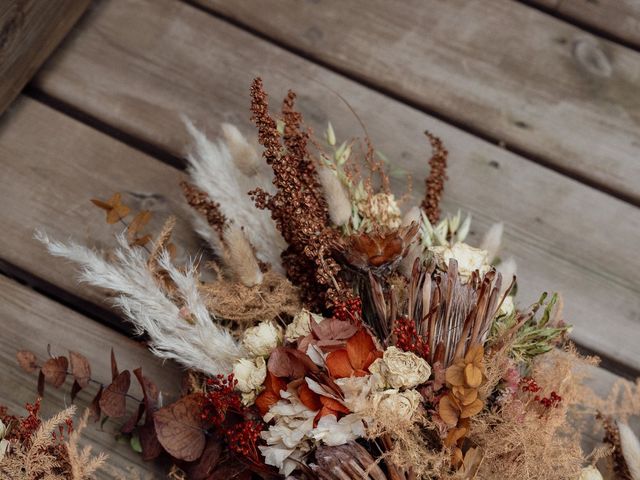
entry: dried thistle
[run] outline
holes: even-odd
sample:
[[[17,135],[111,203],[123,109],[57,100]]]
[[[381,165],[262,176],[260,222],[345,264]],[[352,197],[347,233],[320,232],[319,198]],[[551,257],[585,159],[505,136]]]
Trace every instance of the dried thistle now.
[[[447,178],[446,173],[448,151],[444,147],[441,140],[429,132],[424,132],[429,140],[432,148],[432,155],[429,161],[430,169],[429,175],[425,181],[426,187],[425,197],[420,207],[425,211],[430,222],[434,224],[439,220],[440,214],[440,203],[444,188],[444,184]]]

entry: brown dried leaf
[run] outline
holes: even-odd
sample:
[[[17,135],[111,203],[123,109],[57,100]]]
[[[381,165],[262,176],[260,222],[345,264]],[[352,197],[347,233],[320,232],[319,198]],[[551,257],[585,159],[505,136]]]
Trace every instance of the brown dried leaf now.
[[[114,381],[118,375],[119,373],[114,351],[112,347],[111,349],[111,354],[110,359],[111,363],[112,381]]]
[[[484,403],[481,399],[477,399],[469,405],[462,406],[462,410],[460,414],[460,418],[468,418],[473,416],[479,413],[484,407]]]
[[[326,319],[319,323],[312,322],[312,331],[316,338],[320,340],[345,340],[351,338],[358,331],[358,327],[351,323],[352,322],[338,320],[333,318],[331,319]]]
[[[72,403],[75,399],[77,395],[82,389],[82,388],[75,378],[74,380],[70,394],[71,399]]]
[[[86,388],[89,383],[91,376],[91,368],[89,362],[86,357],[74,351],[70,351],[69,356],[71,372],[75,380],[81,388]]]
[[[17,360],[19,364],[22,369],[29,373],[34,373],[38,368],[38,364],[36,355],[32,351],[22,350],[16,353]]]
[[[270,372],[277,377],[281,377],[300,378],[304,376],[306,371],[305,365],[298,357],[291,354],[294,350],[286,347],[277,347],[270,355],[267,366]],[[296,350],[294,352],[303,353]]]
[[[132,433],[135,428],[138,424],[144,413],[145,409],[145,403],[141,402],[139,405],[137,410],[132,414],[124,425],[120,429],[121,433],[126,434]]]
[[[152,422],[146,423],[138,429],[138,433],[142,449],[142,459],[145,461],[149,461],[155,459],[161,454],[163,450],[161,445],[158,441],[154,423]]]
[[[39,396],[42,397],[44,396],[45,382],[45,378],[43,373],[40,369],[39,373],[37,385],[37,391]]]
[[[146,235],[140,238],[136,235],[144,228],[151,218],[151,212],[147,210],[143,210],[137,214],[129,224],[127,228],[127,239],[130,245],[143,245],[151,239],[150,235]]]
[[[101,385],[98,391],[88,408],[90,413],[89,412],[89,417],[91,421],[96,422],[100,420],[101,414],[101,409],[99,403],[103,392],[103,388]]]
[[[136,368],[133,372],[137,379],[141,387],[143,394],[144,401],[148,412],[154,411],[158,400],[159,392],[158,388],[155,383],[150,380],[150,379],[143,375],[141,368]]]
[[[41,370],[47,383],[52,384],[55,388],[59,388],[65,381],[67,372],[68,362],[67,358],[63,356],[60,356],[51,358],[44,363]]]
[[[126,206],[121,203],[121,193],[114,193],[112,197],[108,200],[106,202],[99,199],[90,199],[93,204],[106,211],[106,221],[110,224],[114,224],[127,216],[131,210]]]
[[[155,412],[154,419],[158,440],[167,452],[177,459],[188,461],[193,461],[200,457],[204,449],[206,440],[201,417],[202,394],[197,393],[186,396],[174,403]]]
[[[185,468],[185,472],[190,480],[205,480],[209,479],[219,462],[222,451],[222,443],[219,438],[210,437],[202,454],[198,460],[194,463]]]
[[[130,386],[130,372],[127,370],[121,372],[111,384],[105,388],[100,399],[99,404],[102,411],[108,416],[116,418],[124,416],[126,412],[126,395]]]

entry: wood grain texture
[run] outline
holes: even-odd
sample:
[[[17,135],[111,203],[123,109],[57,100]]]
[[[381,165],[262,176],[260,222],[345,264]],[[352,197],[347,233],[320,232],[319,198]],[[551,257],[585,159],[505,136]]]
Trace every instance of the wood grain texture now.
[[[640,119],[640,54],[614,43],[603,40],[530,7],[507,0],[468,1],[414,0],[390,3],[384,0],[342,2],[338,0],[253,0],[238,2],[219,0],[197,0],[202,4],[292,48],[403,99],[514,148],[570,174],[617,193],[636,203],[640,202],[640,137],[637,132]]]
[[[614,37],[636,47],[640,47],[640,2],[636,0],[526,0],[532,4],[544,7],[561,15]]]
[[[261,74],[275,99],[280,99],[288,86],[299,92],[300,107],[315,130],[321,132],[330,117],[340,136],[362,135],[356,119],[333,92],[340,92],[364,120],[375,145],[392,160],[395,168],[409,173],[419,181],[424,177],[429,150],[422,132],[425,128],[442,137],[451,153],[450,179],[445,196],[445,206],[454,212],[458,207],[474,214],[473,243],[493,221],[505,221],[505,255],[514,255],[520,266],[519,281],[522,305],[530,303],[544,290],[561,290],[566,297],[566,320],[575,324],[574,338],[585,346],[636,368],[640,363],[636,340],[640,334],[640,273],[633,262],[640,225],[640,212],[635,208],[528,161],[292,55],[189,6],[165,1],[130,0],[100,4],[79,26],[66,46],[37,78],[37,85],[45,92],[106,123],[179,156],[188,142],[180,117],[183,113],[213,130],[222,120],[236,123],[247,132],[254,131],[248,126],[247,91],[252,77]],[[51,122],[52,113],[43,117],[42,107],[29,104],[5,127],[4,144],[0,157],[11,173],[5,177],[46,188],[44,180],[30,179],[38,169],[54,168],[29,166],[42,151],[39,165],[55,165],[67,172],[56,188],[74,189],[74,195],[66,194],[57,208],[76,195],[83,197],[115,189],[161,192],[168,201],[174,198],[167,178],[150,187],[146,177],[173,176],[168,168],[143,162],[145,174],[138,173],[138,155],[123,160],[109,151],[115,146],[95,148],[95,139],[84,138],[90,130],[62,118]],[[52,225],[51,205],[42,205],[42,199],[28,199],[23,187],[7,185],[17,209],[31,209],[29,226],[13,213],[6,220],[16,232],[5,241],[5,253],[39,222]],[[60,124],[64,140],[57,135],[40,148],[33,145],[35,137],[43,145],[41,130],[51,123]],[[72,215],[63,215],[66,226],[56,231],[75,232],[93,216],[77,221]],[[50,263],[35,267],[39,274],[51,277]],[[11,257],[25,265],[32,262],[20,251]],[[416,185],[413,202],[423,193],[422,184]],[[395,185],[407,185],[403,179],[396,179]],[[108,156],[112,165],[103,164]],[[47,262],[40,254],[38,262]]]
[[[72,238],[100,249],[115,246],[115,235],[123,230],[122,225],[106,225],[103,211],[96,208],[88,199],[95,197],[107,199],[116,191],[122,193],[124,203],[130,206],[134,212],[145,209],[152,212],[152,219],[146,231],[157,234],[166,219],[174,214],[180,218],[173,240],[178,247],[178,261],[184,261],[188,255],[199,253],[200,244],[189,225],[188,207],[182,198],[179,182],[185,176],[180,172],[28,98],[20,98],[0,124],[0,154],[3,172],[1,181],[2,197],[10,206],[2,216],[11,224],[2,235],[0,253],[2,259],[20,269],[103,307],[108,307],[105,292],[76,283],[75,267],[63,260],[50,257],[43,246],[33,238],[36,229],[45,230],[51,237],[64,240]]]
[[[0,5],[0,114],[4,111],[76,22],[89,4],[91,0],[4,0]]]
[[[23,372],[17,364],[15,355],[18,349],[32,350],[39,359],[47,359],[47,343],[51,343],[51,350],[54,355],[68,355],[69,349],[81,353],[90,360],[93,378],[108,384],[111,379],[109,353],[113,346],[121,370],[142,367],[144,373],[158,384],[166,400],[170,401],[175,398],[180,386],[180,372],[171,363],[163,364],[142,345],[126,338],[99,324],[68,309],[5,277],[0,276],[0,322],[3,331],[0,337],[0,357],[3,367],[0,371],[0,404],[5,405],[13,412],[22,415],[25,402],[33,402],[36,397],[37,375]],[[97,477],[101,479],[126,478],[137,478],[146,479],[163,477],[167,467],[161,463],[144,463],[127,443],[118,442],[115,437],[119,424],[117,420],[107,422],[102,431],[98,424],[90,424],[84,432],[82,441],[93,446],[96,452],[103,451],[109,455],[109,469],[103,469]],[[42,403],[44,416],[48,416],[70,404],[69,394],[72,381],[68,380],[59,390],[47,385]],[[85,391],[81,391],[76,400],[80,413],[86,408],[97,391],[95,385],[90,385]],[[137,397],[141,397],[140,387],[133,380],[130,392]],[[138,407],[129,399],[126,411],[131,413]]]

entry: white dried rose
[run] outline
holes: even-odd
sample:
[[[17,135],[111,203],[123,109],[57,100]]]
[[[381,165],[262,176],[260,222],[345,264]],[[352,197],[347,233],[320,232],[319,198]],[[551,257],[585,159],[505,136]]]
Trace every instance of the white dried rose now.
[[[590,466],[583,468],[578,479],[579,480],[603,480],[603,477],[599,470],[593,466]]]
[[[248,328],[244,333],[242,342],[244,346],[252,355],[259,356],[268,356],[283,340],[283,333],[282,328],[272,322],[262,322],[256,326]]]
[[[374,415],[378,418],[389,421],[409,423],[420,404],[422,400],[420,393],[415,390],[408,390],[401,392],[396,389],[390,389],[372,395],[371,399],[374,410]]]
[[[481,275],[489,271],[491,267],[489,263],[488,254],[486,250],[479,249],[462,242],[458,242],[450,246],[438,246],[430,247],[430,249],[435,255],[440,267],[444,269],[448,266],[450,260],[455,259],[458,265],[458,272],[463,281],[468,280],[474,271],[478,270]]]
[[[311,333],[312,323],[319,323],[323,320],[322,316],[313,313],[303,308],[298,314],[296,314],[292,322],[286,327],[285,338],[288,341],[294,341],[301,337],[305,337]]]
[[[431,368],[427,362],[422,358],[410,352],[406,352],[392,346],[385,350],[381,359],[377,359],[369,368],[370,372],[378,375],[383,379],[385,384],[395,389],[402,388],[412,388],[426,382],[429,378],[431,374]]]
[[[241,392],[246,393],[254,393],[259,389],[260,389],[266,378],[267,369],[265,359],[262,357],[257,357],[253,359],[243,358],[239,360],[234,364],[233,371],[234,377],[237,382],[236,388]]]

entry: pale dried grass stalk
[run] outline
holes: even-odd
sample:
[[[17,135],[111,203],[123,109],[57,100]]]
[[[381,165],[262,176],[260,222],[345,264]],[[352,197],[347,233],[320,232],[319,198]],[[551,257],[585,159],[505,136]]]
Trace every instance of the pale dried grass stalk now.
[[[329,213],[331,220],[335,225],[340,226],[344,225],[350,220],[352,208],[348,193],[335,173],[329,167],[320,166],[317,171],[319,180],[323,190]]]
[[[260,267],[254,253],[254,249],[247,239],[242,229],[237,226],[230,226],[225,229],[223,234],[224,250],[224,263],[233,273],[234,278],[247,287],[253,287],[262,283],[263,277]]]

